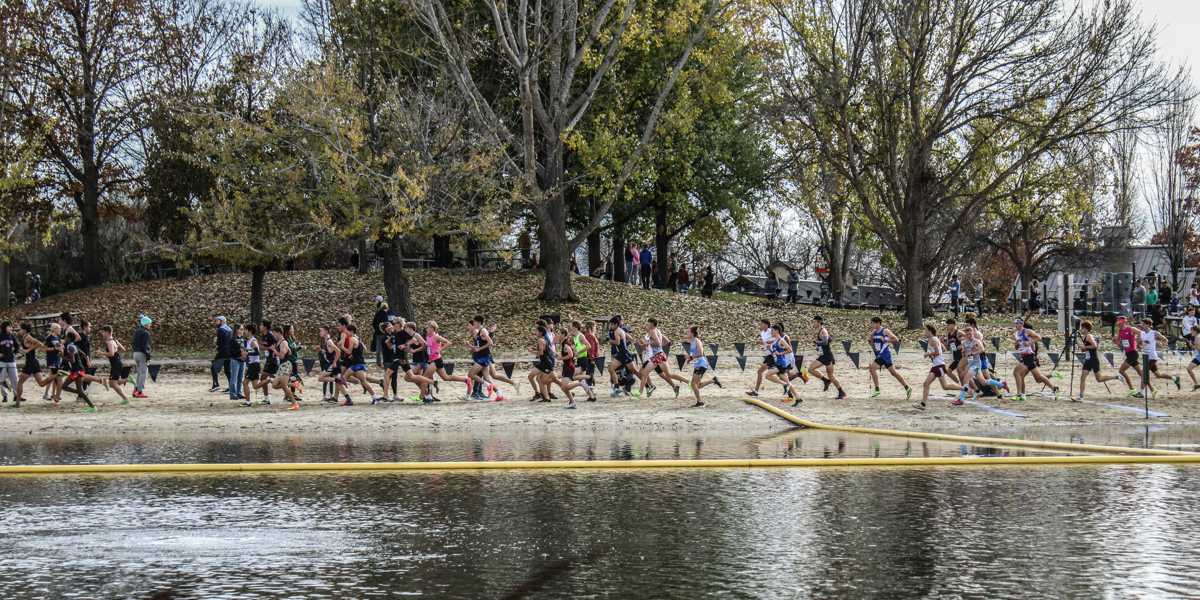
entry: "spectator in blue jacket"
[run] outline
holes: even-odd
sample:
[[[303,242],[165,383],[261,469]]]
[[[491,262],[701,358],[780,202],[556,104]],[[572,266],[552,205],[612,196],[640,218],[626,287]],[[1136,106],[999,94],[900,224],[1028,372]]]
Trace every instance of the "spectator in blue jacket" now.
[[[217,332],[216,354],[211,364],[212,387],[209,392],[221,391],[218,377],[223,371],[228,378],[230,373],[229,366],[229,359],[233,356],[231,352],[235,344],[234,332],[229,326],[224,316],[216,316],[215,320]]]
[[[151,318],[143,314],[139,316],[138,325],[133,334],[132,343],[132,350],[135,363],[136,376],[135,381],[135,388],[132,394],[134,398],[147,398],[145,391],[145,385],[148,372],[148,362],[151,356],[151,335],[148,329],[153,322]]]

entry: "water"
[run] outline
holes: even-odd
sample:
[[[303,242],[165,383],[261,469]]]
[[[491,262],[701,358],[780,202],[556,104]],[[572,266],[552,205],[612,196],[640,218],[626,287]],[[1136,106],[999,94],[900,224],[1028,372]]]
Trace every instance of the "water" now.
[[[174,436],[138,436],[65,438],[32,436],[0,437],[0,464],[316,462],[535,460],[626,460],[661,459],[890,457],[984,455],[1009,455],[1016,456],[1052,454],[1044,451],[1002,448],[811,430],[788,430],[765,435],[622,431],[556,432],[517,429],[500,434],[488,431],[485,435],[460,432],[429,433],[425,432],[368,436],[364,435]]]
[[[415,596],[442,598],[569,598],[1077,597],[1193,597],[1200,586],[1200,554],[1194,552],[1200,517],[1192,508],[1200,490],[1200,470],[1160,465],[1148,467],[917,469],[757,469],[619,471],[201,476],[43,477],[0,478],[4,551],[0,556],[0,595],[6,598],[142,598],[168,588],[180,598],[389,598]]]

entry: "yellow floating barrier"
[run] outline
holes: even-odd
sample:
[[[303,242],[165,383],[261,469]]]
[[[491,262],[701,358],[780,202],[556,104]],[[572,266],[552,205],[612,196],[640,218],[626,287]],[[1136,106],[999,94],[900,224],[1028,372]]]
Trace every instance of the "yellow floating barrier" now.
[[[1162,449],[1153,449],[1029,440],[1010,438],[998,438],[919,432],[823,424],[804,419],[780,408],[754,398],[743,398],[745,402],[770,412],[796,425],[813,429],[871,435],[966,443],[982,446],[1002,446],[1075,452],[1157,456],[1200,456],[1195,454]]]
[[[1111,455],[980,457],[974,456],[866,458],[730,459],[608,460],[490,461],[302,463],[132,464],[12,465],[0,466],[0,475],[161,474],[316,472],[392,472],[533,470],[615,470],[719,468],[730,469],[788,467],[928,467],[932,466],[969,467],[1010,465],[1107,465],[1130,464],[1200,464],[1200,454],[1164,456],[1133,456]]]

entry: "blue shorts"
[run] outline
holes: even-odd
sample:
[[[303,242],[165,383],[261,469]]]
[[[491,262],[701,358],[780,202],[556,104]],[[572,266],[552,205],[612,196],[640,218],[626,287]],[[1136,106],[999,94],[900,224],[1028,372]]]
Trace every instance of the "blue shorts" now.
[[[363,363],[359,363],[353,364],[350,368],[352,372],[362,372],[367,370],[367,365]]]
[[[490,366],[493,362],[493,359],[491,355],[487,355],[473,358],[475,364],[484,367]]]
[[[885,368],[891,368],[893,365],[893,359],[889,356],[877,355],[874,360],[875,364]]]
[[[415,362],[412,366],[414,371],[424,372],[429,365],[429,363],[423,362]]]

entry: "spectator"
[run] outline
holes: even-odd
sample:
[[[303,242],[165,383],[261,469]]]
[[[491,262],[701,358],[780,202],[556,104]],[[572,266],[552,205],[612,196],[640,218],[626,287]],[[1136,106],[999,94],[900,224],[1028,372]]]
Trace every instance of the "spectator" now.
[[[950,285],[949,292],[950,296],[951,310],[955,315],[959,315],[960,305],[961,284],[959,276],[955,274]]]
[[[642,288],[647,290],[651,288],[653,255],[648,245],[642,248],[639,258],[640,266],[640,276]]]
[[[678,290],[678,271],[672,269],[669,265],[668,278],[666,289],[673,291]]]
[[[702,291],[702,296],[711,299],[714,291],[714,274],[711,265],[706,267]]]
[[[626,274],[627,282],[634,286],[638,285],[640,269],[640,258],[641,254],[638,246],[634,243],[630,243],[629,247],[630,263]]]
[[[350,256],[350,265],[352,269],[358,269],[360,262],[361,258],[359,252],[357,248],[354,248]]]
[[[1176,306],[1173,288],[1167,279],[1163,278],[1159,285],[1159,304],[1162,306]]]
[[[570,269],[573,274],[580,275],[576,257],[572,254],[570,258]]]
[[[153,321],[150,317],[143,314],[139,315],[138,324],[133,334],[132,341],[132,349],[136,372],[134,390],[132,394],[134,398],[146,398],[145,387],[148,370],[148,362],[151,357],[151,337],[149,329]],[[230,380],[240,379],[240,373],[235,379],[235,374],[231,371]],[[234,389],[231,385],[230,390]]]
[[[976,290],[975,300],[976,304],[976,315],[980,317],[983,315],[984,309],[984,283],[982,278],[977,280],[975,288]]]
[[[393,313],[389,310],[389,306],[384,300],[383,296],[378,295],[374,298],[377,309],[372,320],[372,337],[371,345],[372,349],[375,353],[376,365],[383,365],[383,361],[382,346],[385,335],[384,328],[388,322],[389,318]]]
[[[1155,327],[1161,326],[1162,316],[1161,306],[1159,302],[1159,295],[1158,288],[1151,283],[1145,294],[1145,298],[1146,310],[1152,321]]]
[[[1138,285],[1132,292],[1131,300],[1133,304],[1133,313],[1145,312],[1146,308],[1147,293],[1148,291],[1144,282],[1140,281]]]
[[[798,303],[798,289],[800,278],[798,271],[790,269],[787,282],[787,302],[793,304]]]
[[[1189,305],[1193,306],[1200,307],[1200,282],[1194,281],[1192,285],[1188,300]]]
[[[1028,312],[1040,314],[1041,306],[1039,284],[1038,280],[1034,279],[1029,290],[1029,299],[1027,308]]]
[[[690,287],[689,274],[685,263],[680,267],[677,278],[677,282],[679,287],[679,292],[684,294],[688,293]]]
[[[216,316],[215,320],[217,337],[216,344],[216,353],[211,365],[210,372],[212,379],[212,386],[209,392],[216,392],[220,390],[220,386],[218,377],[223,370],[227,377],[230,373],[228,362],[232,355],[231,350],[234,345],[234,335],[224,316]]]
[[[635,269],[634,271],[636,254],[635,246],[633,243],[629,243],[625,252],[625,269],[623,282],[627,283],[631,282],[636,275]]]

